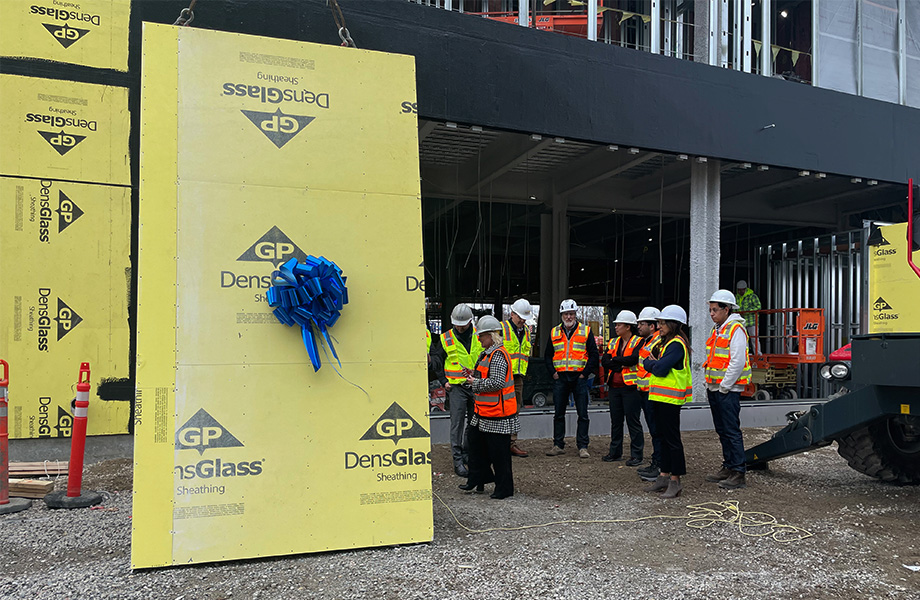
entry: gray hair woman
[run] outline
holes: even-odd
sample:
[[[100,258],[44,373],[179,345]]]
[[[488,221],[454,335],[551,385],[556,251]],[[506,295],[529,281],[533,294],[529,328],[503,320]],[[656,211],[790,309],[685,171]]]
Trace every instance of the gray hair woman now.
[[[470,450],[468,483],[458,486],[465,491],[484,492],[484,484],[495,481],[495,486],[491,499],[504,499],[514,494],[510,447],[511,435],[520,430],[510,357],[503,345],[500,322],[496,318],[487,315],[479,319],[477,326],[478,339],[484,350],[478,358],[473,375],[464,382],[474,393],[474,414],[471,420],[468,435]]]

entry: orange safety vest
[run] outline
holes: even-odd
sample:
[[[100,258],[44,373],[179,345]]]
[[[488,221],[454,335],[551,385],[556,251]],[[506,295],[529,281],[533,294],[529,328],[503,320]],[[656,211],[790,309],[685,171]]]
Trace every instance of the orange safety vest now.
[[[637,385],[637,365],[627,367],[623,367],[621,371],[625,385]],[[623,352],[623,356],[631,356],[635,351],[635,349],[642,339],[638,336],[633,334],[628,341]],[[608,343],[608,351],[613,357],[617,356],[622,339],[618,336]]]
[[[707,383],[720,384],[723,380],[730,361],[730,345],[733,334],[739,329],[747,335],[743,322],[733,321],[730,327],[722,327],[714,326],[710,336],[706,343],[707,351],[707,358],[703,365],[705,372],[705,379]],[[751,368],[748,350],[746,345],[745,352],[745,366],[735,385],[743,385],[749,383],[751,376]]]
[[[494,354],[502,353],[507,361],[508,367],[505,376],[505,384],[502,389],[494,391],[476,393],[474,397],[474,407],[476,414],[482,417],[510,417],[517,414],[517,405],[510,356],[506,349],[502,346],[492,352],[483,355],[477,364],[475,369],[481,379],[488,378],[490,363]]]
[[[652,350],[660,343],[660,332],[656,330],[643,344],[639,350],[639,362],[637,365],[636,386],[642,391],[649,391],[650,373],[644,367],[642,362],[652,354]]]
[[[572,372],[583,371],[587,364],[587,340],[590,333],[590,328],[579,322],[571,337],[567,337],[561,324],[556,326],[551,330],[551,338],[554,349],[553,365],[557,372]]]

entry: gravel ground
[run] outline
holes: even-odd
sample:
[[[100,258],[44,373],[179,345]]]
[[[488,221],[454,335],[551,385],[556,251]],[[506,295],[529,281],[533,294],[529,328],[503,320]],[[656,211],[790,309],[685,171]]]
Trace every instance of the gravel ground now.
[[[50,511],[38,500],[28,511],[0,517],[0,597],[29,599],[104,598],[185,600],[243,598],[629,598],[641,599],[886,598],[920,599],[920,574],[903,565],[920,565],[920,487],[897,487],[880,483],[850,470],[832,447],[776,461],[770,471],[749,473],[749,488],[726,493],[702,478],[719,466],[718,440],[712,431],[684,433],[689,472],[682,497],[668,502],[644,491],[632,468],[600,461],[609,439],[592,437],[591,459],[578,459],[573,450],[560,457],[543,456],[551,442],[531,439],[520,443],[532,456],[514,460],[516,496],[502,501],[458,491],[445,445],[433,448],[434,542],[425,544],[133,572],[130,568],[131,460],[108,461],[87,467],[84,488],[106,492],[101,510]],[[769,537],[744,536],[735,525],[717,523],[705,529],[688,528],[686,519],[652,519],[632,523],[562,524],[548,527],[472,533],[462,528],[438,498],[448,505],[462,524],[475,529],[514,528],[560,520],[629,519],[658,515],[687,516],[689,505],[734,500],[742,511],[761,511],[815,534],[805,540],[780,543]],[[772,430],[756,429],[744,432],[748,444],[767,438]],[[62,477],[57,489],[67,487]]]

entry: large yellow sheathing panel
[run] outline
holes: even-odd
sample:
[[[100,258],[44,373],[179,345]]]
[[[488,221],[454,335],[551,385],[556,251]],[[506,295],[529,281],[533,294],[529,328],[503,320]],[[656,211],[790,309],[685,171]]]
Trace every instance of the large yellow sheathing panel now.
[[[72,420],[71,401],[80,363],[88,360],[92,370],[93,391],[87,430],[90,435],[126,433],[130,411],[129,402],[99,401],[94,388],[105,378],[127,378],[129,374],[129,334],[127,310],[130,280],[130,192],[129,188],[61,182],[44,179],[19,179],[0,177],[0,214],[8,216],[0,221],[0,356],[8,358],[12,370],[10,435],[14,438],[69,437]]]
[[[100,68],[127,71],[130,0],[81,0],[77,1],[53,0],[0,0],[0,56],[35,58]]]
[[[137,385],[140,410],[136,419],[135,463],[146,479],[135,488],[132,564],[136,568],[424,541],[431,540],[430,449],[427,422],[424,308],[420,293],[406,291],[406,275],[419,275],[421,244],[416,119],[400,110],[402,102],[414,100],[414,64],[410,57],[160,25],[144,24]],[[350,299],[332,330],[342,367],[323,355],[324,367],[314,372],[297,330],[277,323],[263,297],[277,263],[311,254],[334,260],[346,275]]]
[[[907,263],[907,254],[909,247],[907,240],[907,223],[881,227],[882,243],[869,247],[869,333],[920,332],[920,280]],[[914,252],[913,259],[915,264],[920,264],[920,251]]]
[[[4,140],[0,147],[0,175],[31,177],[104,184],[130,185],[128,92],[127,88],[0,74],[0,128]]]

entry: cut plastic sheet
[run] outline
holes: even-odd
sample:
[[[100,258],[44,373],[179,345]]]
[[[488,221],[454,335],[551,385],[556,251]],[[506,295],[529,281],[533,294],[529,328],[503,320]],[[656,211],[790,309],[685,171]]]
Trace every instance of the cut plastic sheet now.
[[[907,228],[906,223],[880,227],[882,240],[880,244],[868,247],[870,253],[869,262],[869,333],[920,332],[920,305],[917,300],[918,279],[916,275],[907,263],[906,255],[909,247],[906,237]],[[920,264],[920,251],[913,253],[914,264]]]
[[[93,385],[88,426],[89,435],[126,433],[130,414],[129,401],[101,401],[95,393],[101,379],[129,377],[129,333],[127,309],[130,278],[130,190],[125,188],[28,179],[0,178],[0,213],[9,216],[0,220],[0,354],[9,360],[11,367],[10,435],[15,438],[69,437],[73,418],[71,406],[80,363],[86,361],[91,364]]]
[[[0,74],[0,96],[3,100],[3,109],[0,113],[0,129],[3,133],[3,142],[0,146],[0,175],[19,176],[116,185],[130,185],[128,138],[129,133],[128,92],[126,88]]]
[[[13,0],[0,0],[0,56],[35,58],[99,68],[127,71],[130,0],[81,0],[77,2],[66,2],[54,0],[36,3]]]
[[[136,468],[146,476],[135,490],[131,565],[138,568],[427,541],[433,536],[423,293],[405,282],[423,277],[416,118],[401,111],[402,101],[414,102],[414,65],[410,57],[185,28],[144,24],[144,63],[158,66],[142,73],[140,246],[138,288]],[[279,324],[265,298],[274,269],[289,259],[304,261],[309,254],[336,262],[347,278],[349,301],[331,332],[341,364],[314,372],[298,329]]]

